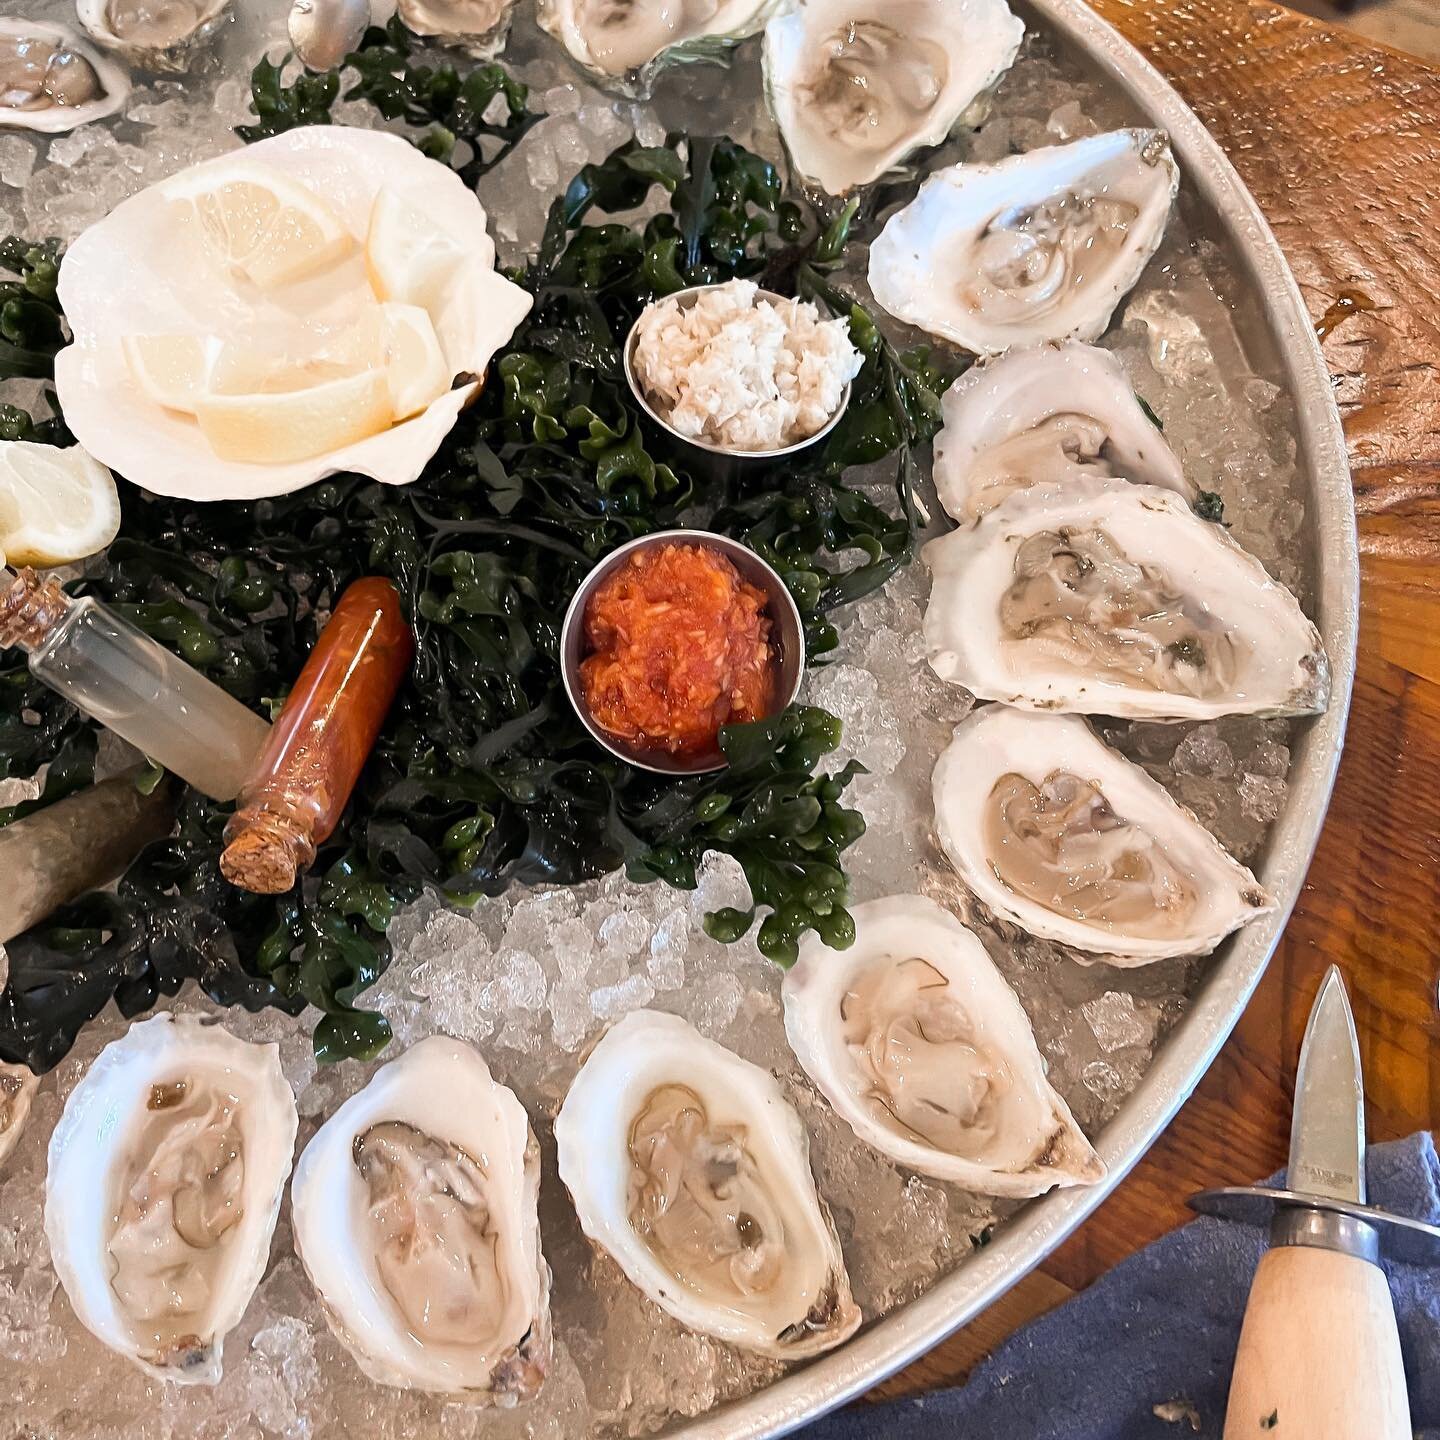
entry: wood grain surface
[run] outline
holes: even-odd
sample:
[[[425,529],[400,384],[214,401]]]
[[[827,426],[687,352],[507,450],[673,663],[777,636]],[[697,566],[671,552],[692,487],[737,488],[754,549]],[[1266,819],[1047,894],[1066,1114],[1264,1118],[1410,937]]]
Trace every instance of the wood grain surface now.
[[[1435,1125],[1440,1112],[1440,1026],[1435,919],[1440,897],[1440,72],[1260,0],[1091,0],[1091,4],[1167,76],[1220,142],[1270,220],[1317,323],[1328,316],[1323,344],[1347,433],[1358,513],[1362,571],[1360,654],[1348,739],[1329,818],[1299,903],[1275,959],[1235,1033],[1192,1098],[1129,1178],[1065,1246],[985,1315],[874,1393],[890,1397],[956,1383],[1005,1336],[1186,1218],[1185,1196],[1202,1187],[1250,1181],[1280,1167],[1286,1155],[1295,1063],[1306,1016],[1324,966],[1337,961],[1347,973],[1362,1043],[1371,1140],[1399,1137]],[[1348,293],[1370,308],[1334,304]]]

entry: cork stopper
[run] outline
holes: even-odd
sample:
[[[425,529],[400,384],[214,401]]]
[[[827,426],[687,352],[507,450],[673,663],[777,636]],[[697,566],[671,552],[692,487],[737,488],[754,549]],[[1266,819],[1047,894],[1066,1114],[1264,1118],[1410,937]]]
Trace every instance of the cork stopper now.
[[[299,874],[314,858],[314,845],[293,819],[271,812],[242,810],[232,817],[225,830],[226,846],[218,862],[224,878],[236,887],[253,893],[270,895],[287,893],[294,886]]]
[[[41,580],[31,568],[24,567],[17,572],[0,568],[0,648],[19,646],[28,651],[37,647],[68,612],[71,602],[54,576]]]

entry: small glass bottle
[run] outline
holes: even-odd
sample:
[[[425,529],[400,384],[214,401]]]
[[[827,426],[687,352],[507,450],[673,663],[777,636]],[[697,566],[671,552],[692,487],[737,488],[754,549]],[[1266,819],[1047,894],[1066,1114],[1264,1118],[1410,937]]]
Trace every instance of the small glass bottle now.
[[[225,830],[226,847],[219,862],[223,875],[237,887],[261,894],[286,893],[301,872],[312,863],[318,846],[334,831],[414,655],[414,641],[394,585],[382,576],[356,580],[343,592],[288,697],[267,744]]]
[[[93,598],[71,599],[52,576],[42,581],[32,570],[0,568],[0,649],[16,645],[27,653],[29,669],[35,677],[164,767],[216,801],[233,800],[251,772],[270,731],[268,723],[148,635]]]

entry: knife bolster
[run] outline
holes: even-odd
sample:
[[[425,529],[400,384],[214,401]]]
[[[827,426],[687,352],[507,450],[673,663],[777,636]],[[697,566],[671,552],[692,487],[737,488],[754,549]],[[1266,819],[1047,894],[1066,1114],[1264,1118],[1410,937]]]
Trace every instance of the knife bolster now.
[[[1381,1253],[1380,1234],[1378,1228],[1355,1216],[1332,1210],[1293,1206],[1279,1206],[1271,1224],[1270,1247],[1302,1246],[1334,1251],[1379,1265]]]

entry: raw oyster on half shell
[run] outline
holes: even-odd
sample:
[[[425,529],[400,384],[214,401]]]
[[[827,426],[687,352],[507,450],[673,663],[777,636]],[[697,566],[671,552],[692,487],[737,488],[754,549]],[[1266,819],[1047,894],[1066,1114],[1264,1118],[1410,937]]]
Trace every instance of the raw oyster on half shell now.
[[[985,1194],[1027,1198],[1057,1187],[1091,1184],[1104,1177],[1105,1168],[1049,1081],[1025,1011],[975,935],[934,901],[919,895],[901,895],[854,905],[855,941],[847,950],[833,950],[812,933],[801,942],[799,959],[782,984],[787,1036],[798,1059],[816,1086],[859,1138],[909,1168]]]
[[[1031,151],[990,164],[959,164],[931,175],[912,202],[891,217],[870,250],[869,280],[877,302],[893,316],[977,353],[997,353],[1014,346],[1073,338],[1096,340],[1160,244],[1180,179],[1166,136],[1157,130],[1125,129]]]
[[[59,133],[113,114],[124,106],[132,87],[124,71],[64,27],[20,18],[0,18],[0,127],[27,128],[38,132]]]
[[[798,176],[835,196],[872,182],[920,148],[940,144],[987,93],[1014,62],[1025,29],[1003,0],[803,0],[797,7],[774,16],[765,27],[763,62],[767,99]]]
[[[640,1009],[607,1030],[576,1075],[555,1123],[559,1170],[587,1236],[613,1258],[630,1281],[681,1323],[697,1331],[766,1355],[793,1361],[841,1344],[860,1324],[833,1223],[810,1174],[807,1133],[773,1076],[705,1038],[678,1016]]]
[[[1062,487],[1076,480],[1116,478],[1158,486],[1193,502],[1197,494],[1156,424],[1146,414],[1120,361],[1110,352],[1074,341],[1009,351],[1004,356],[974,365],[946,391],[942,401],[944,423],[934,442],[934,478],[940,502],[955,521],[968,524],[1018,491],[1037,485]]]
[[[1017,492],[971,525],[930,541],[922,552],[934,580],[923,626],[928,658],[937,674],[979,697],[1029,709],[1160,719],[1205,719],[1227,714],[1307,714],[1325,708],[1330,672],[1319,634],[1292,594],[1217,525],[1201,519],[1172,491],[1115,480],[1077,480],[1061,488],[1035,487]]]
[[[40,1080],[26,1065],[0,1063],[0,1167],[4,1164],[17,1145],[27,1123],[34,1096]]]
[[[205,1017],[164,1013],[140,1023],[106,1047],[71,1094],[51,1139],[45,1197],[45,1227],[55,1269],[79,1320],[101,1341],[157,1378],[184,1384],[217,1384],[221,1377],[223,1339],[241,1318],[264,1272],[297,1132],[295,1100],[281,1068],[277,1046],[245,1043]]]
[[[434,1035],[385,1065],[321,1127],[300,1156],[291,1190],[296,1250],[322,1302],[330,1326],[365,1374],[379,1383],[466,1398],[471,1403],[510,1405],[535,1395],[551,1362],[550,1272],[541,1252],[538,1216],[539,1146],[516,1095],[493,1079],[481,1054],[463,1041]]]
[[[1208,954],[1227,934],[1273,910],[1274,902],[1250,871],[1233,859],[1204,827],[1139,766],[1105,744],[1076,716],[1035,714],[990,704],[961,722],[933,772],[936,829],[943,849],[965,883],[995,913],[1033,934],[1129,967],[1172,956]]]
[[[398,13],[404,24],[415,33],[461,49],[478,59],[490,59],[500,54],[505,47],[517,0],[398,0]]]
[[[134,65],[161,73],[186,69],[195,51],[210,39],[225,19],[232,0],[76,0],[77,20],[96,43],[121,55]]]

